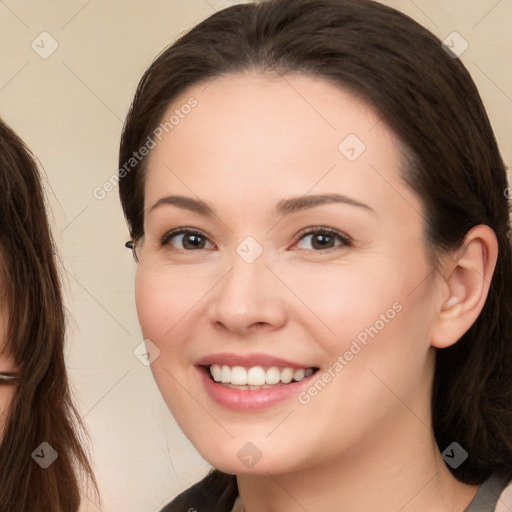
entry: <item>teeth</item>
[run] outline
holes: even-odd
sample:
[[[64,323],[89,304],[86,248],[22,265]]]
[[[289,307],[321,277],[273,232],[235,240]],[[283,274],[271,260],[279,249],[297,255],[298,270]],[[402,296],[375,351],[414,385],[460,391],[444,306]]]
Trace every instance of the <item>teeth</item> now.
[[[305,369],[297,369],[299,370],[295,370],[293,374],[293,378],[295,381],[299,381],[303,379],[305,376]]]
[[[238,366],[234,366],[236,367],[231,368],[231,384],[238,385],[245,385],[248,383],[247,380],[247,372],[245,368]],[[230,367],[225,367],[228,368]]]
[[[279,368],[275,367],[271,367],[267,369],[266,374],[266,383],[269,384],[278,384],[280,381],[280,372]]]
[[[218,365],[214,365],[210,367],[210,371],[213,378],[216,382],[222,381],[222,370],[220,366]]]
[[[286,384],[290,382],[293,378],[294,374],[294,370],[291,368],[284,368],[281,372],[281,381]]]
[[[259,367],[251,367],[247,372],[247,384],[252,385],[264,385],[266,382],[266,372],[262,367],[258,366]]]
[[[214,380],[227,385],[228,387],[235,386],[239,389],[253,389],[264,389],[270,385],[275,385],[280,383],[287,384],[293,381],[300,381],[309,376],[313,373],[313,368],[307,368],[295,369],[288,367],[284,368],[270,367],[266,369],[261,366],[255,366],[247,369],[241,366],[231,366],[214,364],[209,367],[210,372]]]
[[[229,383],[231,380],[231,370],[229,367],[225,366],[223,366],[221,370],[221,379],[220,379],[222,383]]]

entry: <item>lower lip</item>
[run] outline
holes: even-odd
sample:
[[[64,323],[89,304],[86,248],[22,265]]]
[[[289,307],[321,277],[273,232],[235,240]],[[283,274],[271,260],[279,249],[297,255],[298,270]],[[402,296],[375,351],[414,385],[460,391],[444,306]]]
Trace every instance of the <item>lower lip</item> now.
[[[310,380],[318,371],[301,381],[260,390],[242,390],[229,388],[219,384],[210,378],[203,367],[197,367],[204,385],[210,397],[220,404],[230,409],[239,411],[256,410],[264,409],[298,394],[303,388],[309,385]]]

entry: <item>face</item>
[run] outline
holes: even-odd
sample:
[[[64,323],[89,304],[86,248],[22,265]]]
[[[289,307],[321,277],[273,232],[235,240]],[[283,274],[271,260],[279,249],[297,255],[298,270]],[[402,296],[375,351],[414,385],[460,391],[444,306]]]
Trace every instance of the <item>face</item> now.
[[[264,77],[254,72],[216,78],[211,84],[192,87],[169,107],[165,120],[178,109],[183,114],[149,155],[145,188],[145,236],[141,242],[136,281],[136,302],[140,324],[150,353],[158,355],[150,366],[163,397],[181,428],[207,461],[225,473],[282,473],[313,466],[343,456],[359,456],[387,436],[395,435],[410,422],[410,408],[423,416],[432,378],[434,353],[429,344],[436,285],[427,257],[421,200],[400,181],[402,158],[395,138],[373,109],[350,93],[316,78],[294,75],[281,78]],[[196,103],[193,109],[182,108],[192,99]],[[243,385],[245,372],[253,389]]]
[[[0,301],[0,372],[11,373],[17,371],[17,368],[13,357],[9,352],[1,353],[5,348],[7,342],[6,337],[7,313],[3,304]],[[0,382],[0,442],[3,437],[5,426],[5,419],[16,390],[16,384],[12,383],[4,383]]]

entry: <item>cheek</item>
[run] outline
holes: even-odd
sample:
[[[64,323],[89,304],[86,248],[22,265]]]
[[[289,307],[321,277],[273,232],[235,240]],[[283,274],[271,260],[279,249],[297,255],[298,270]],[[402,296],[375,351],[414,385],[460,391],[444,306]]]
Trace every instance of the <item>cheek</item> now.
[[[429,331],[431,292],[428,279],[424,281],[424,276],[428,274],[428,265],[419,252],[407,260],[396,258],[388,259],[378,258],[364,266],[334,266],[330,269],[313,267],[306,273],[289,274],[284,279],[297,296],[308,308],[296,308],[296,320],[301,322],[321,347],[323,360],[333,365],[340,355],[345,360],[341,363],[351,367],[345,378],[361,379],[361,371],[373,365],[375,369],[380,368],[393,380],[395,371],[413,366],[420,367],[424,364],[429,348]]]
[[[191,357],[188,340],[195,337],[194,332],[204,318],[205,297],[215,282],[212,276],[207,276],[204,272],[185,269],[156,267],[151,269],[139,267],[135,282],[135,299],[138,318],[144,339],[149,339],[160,349],[161,355],[151,366],[154,374],[159,371],[172,367],[174,372],[179,372],[191,362]],[[214,273],[214,278],[218,279]]]
[[[16,388],[12,385],[5,385],[0,388],[0,442],[4,435],[6,418],[13,399],[15,394]]]
[[[362,273],[352,271],[343,281],[346,289],[330,293],[323,299],[319,289],[315,292],[318,300],[325,300],[325,320],[336,334],[323,337],[323,347],[329,355],[328,376],[330,389],[317,400],[316,407],[328,409],[334,397],[338,397],[344,404],[343,408],[331,411],[333,421],[349,421],[356,433],[357,423],[370,408],[381,418],[387,417],[387,410],[395,410],[394,395],[402,397],[407,403],[414,404],[418,390],[428,388],[431,370],[429,334],[429,303],[430,289],[427,281],[417,288],[418,275],[425,275],[424,267],[420,273],[413,266],[393,269],[381,267],[382,273],[372,273],[370,269]],[[330,304],[336,304],[336,308],[328,309]],[[305,402],[311,397],[303,396]],[[346,412],[349,419],[343,417]],[[338,283],[331,281],[331,286]]]
[[[187,411],[187,395],[177,382],[184,382],[183,370],[188,365],[186,342],[190,335],[190,327],[187,323],[187,313],[193,304],[187,296],[188,287],[183,291],[179,283],[165,275],[165,272],[150,271],[139,267],[135,282],[135,299],[138,318],[144,340],[148,339],[159,348],[161,354],[151,363],[151,370],[156,383],[171,412],[177,419]]]
[[[379,332],[397,317],[397,309],[401,309],[400,303],[404,300],[403,285],[399,280],[389,280],[386,276],[392,275],[381,263],[376,265],[378,269],[374,272],[370,266],[339,265],[321,266],[312,265],[307,268],[302,268],[300,272],[291,272],[284,268],[280,269],[280,275],[293,293],[288,299],[293,317],[289,320],[303,324],[313,336],[314,340],[321,343],[325,351],[332,355],[342,353],[350,347],[351,341],[357,337],[363,342],[369,336],[364,330],[376,323]]]
[[[173,330],[173,326],[177,325],[184,319],[194,297],[194,287],[189,281],[187,286],[183,286],[176,272],[172,272],[178,279],[169,278],[169,272],[153,271],[142,269],[138,270],[135,282],[135,298],[138,317],[144,337],[154,340],[162,340],[170,335]]]
[[[17,384],[0,384],[0,442],[4,435],[7,416],[17,389]],[[12,371],[16,371],[16,367],[14,359],[11,355],[5,353],[0,356],[0,370],[9,372]],[[0,314],[0,349],[3,349],[6,338],[6,330],[7,320],[5,312],[1,311]]]
[[[149,272],[141,270],[139,266],[135,281],[135,300],[138,318],[144,338],[155,339],[157,338],[156,334],[163,331],[163,326],[166,320],[163,316],[168,309],[166,303],[168,300],[168,294],[164,294],[157,281]]]

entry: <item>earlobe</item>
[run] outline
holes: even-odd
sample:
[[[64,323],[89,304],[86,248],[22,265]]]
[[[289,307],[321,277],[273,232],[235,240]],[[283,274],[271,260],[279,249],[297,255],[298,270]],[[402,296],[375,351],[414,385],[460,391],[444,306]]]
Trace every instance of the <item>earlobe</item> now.
[[[478,225],[471,229],[466,236],[463,244],[445,265],[446,270],[443,284],[448,287],[448,297],[444,296],[440,302],[431,335],[431,345],[437,348],[445,348],[454,344],[466,333],[476,320],[484,306],[487,298],[498,255],[498,246],[496,236],[493,230],[485,225]]]

